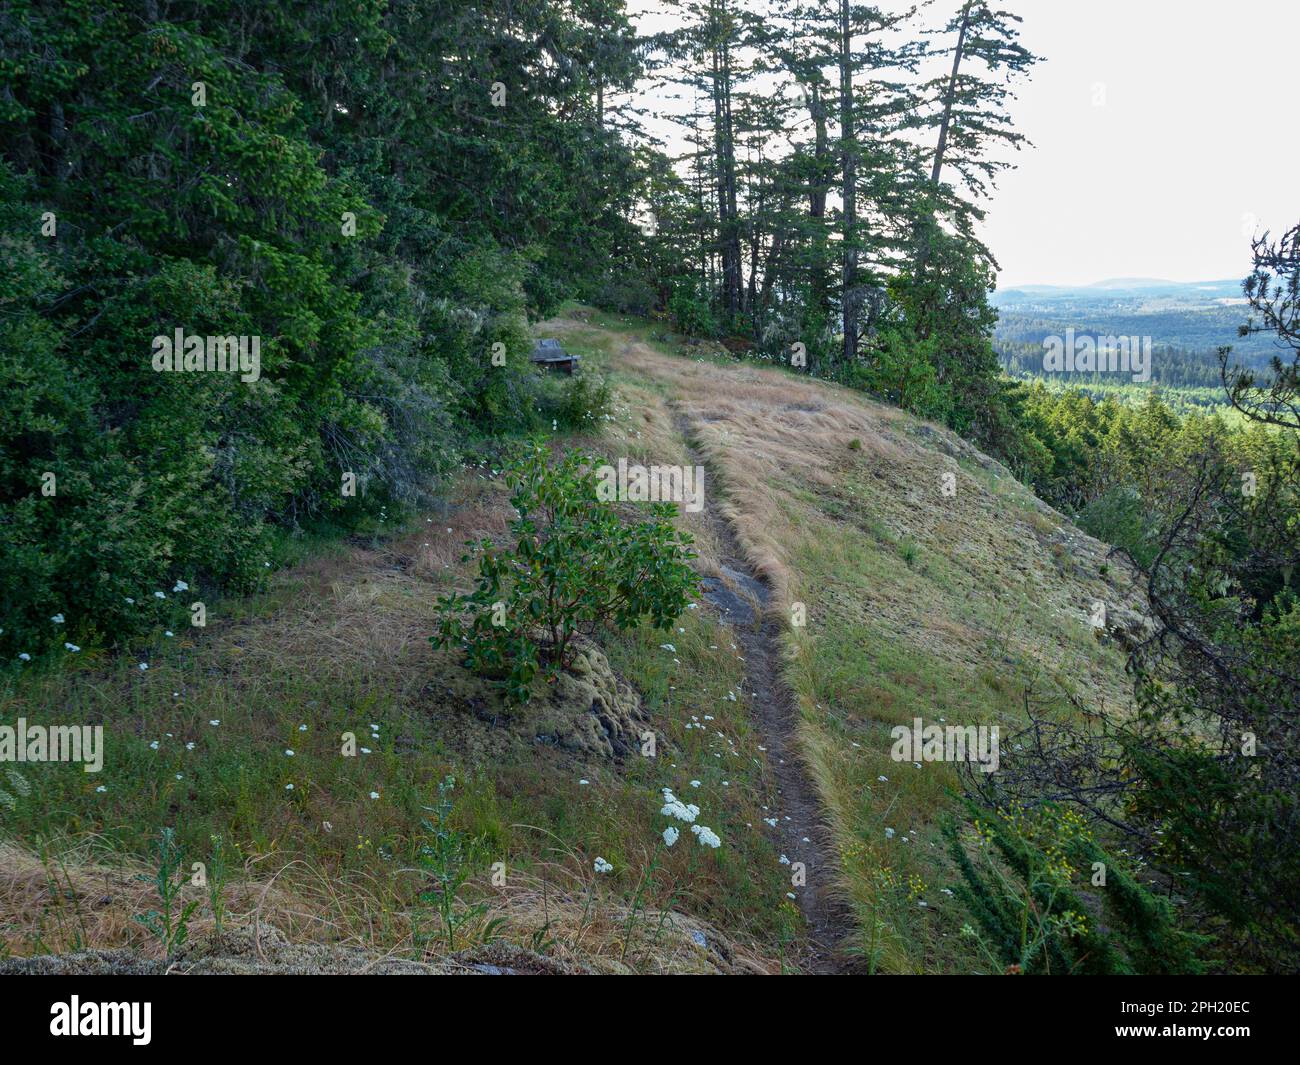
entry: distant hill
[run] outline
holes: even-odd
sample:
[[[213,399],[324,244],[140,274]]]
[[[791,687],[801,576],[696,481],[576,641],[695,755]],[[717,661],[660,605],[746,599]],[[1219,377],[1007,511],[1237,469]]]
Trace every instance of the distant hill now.
[[[1067,286],[1036,284],[1019,285],[1000,290],[994,294],[992,301],[995,306],[1006,306],[1049,299],[1106,300],[1125,297],[1140,298],[1162,297],[1200,301],[1210,299],[1239,297],[1241,293],[1241,279],[1182,282],[1145,278],[1113,278],[1082,286]]]

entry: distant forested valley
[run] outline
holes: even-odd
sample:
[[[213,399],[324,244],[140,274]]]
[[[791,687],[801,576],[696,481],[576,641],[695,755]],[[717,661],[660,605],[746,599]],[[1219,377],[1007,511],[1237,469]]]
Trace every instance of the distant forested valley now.
[[[1256,334],[1238,335],[1246,311],[1240,280],[1176,283],[1149,281],[1114,282],[1079,288],[1031,286],[1001,290],[990,299],[999,314],[993,344],[1005,372],[1017,380],[1042,380],[1054,387],[1079,388],[1098,399],[1111,397],[1130,402],[1143,403],[1151,389],[1157,389],[1165,403],[1177,412],[1230,410],[1223,384],[1218,350],[1230,345],[1232,362],[1254,371],[1265,371],[1278,349],[1277,339]],[[1153,354],[1149,381],[1134,381],[1131,375],[1106,371],[1044,372],[1044,341],[1072,329],[1078,336],[1151,338]]]

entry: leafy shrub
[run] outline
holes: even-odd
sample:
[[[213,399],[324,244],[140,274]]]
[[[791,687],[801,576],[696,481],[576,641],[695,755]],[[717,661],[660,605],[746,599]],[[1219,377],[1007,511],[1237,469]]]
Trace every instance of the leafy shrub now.
[[[940,386],[933,361],[935,343],[917,341],[906,328],[889,328],[876,336],[865,352],[869,357],[864,363],[845,369],[846,383],[881,396],[891,403],[926,418],[943,421],[950,410],[950,399],[946,390]]]
[[[592,431],[609,412],[611,401],[611,390],[603,377],[590,372],[582,372],[569,376],[559,376],[542,371],[539,385],[538,408],[546,424],[554,423],[554,428],[584,431]]]
[[[668,309],[679,331],[689,337],[711,337],[719,334],[720,327],[701,284],[694,278],[680,278],[673,282],[673,290],[668,302]]]
[[[974,939],[986,960],[1000,972],[1073,974],[1196,973],[1202,968],[1194,953],[1206,940],[1179,929],[1171,902],[1145,889],[1099,845],[1079,812],[1049,803],[1032,809],[1014,804],[998,811],[969,801],[974,826],[963,835],[952,821],[943,828],[951,852],[963,879],[952,889],[972,917],[962,933]]]
[[[1133,559],[1141,565],[1149,565],[1155,554],[1155,532],[1145,504],[1139,492],[1131,486],[1126,485],[1111,489],[1086,505],[1079,514],[1079,525],[1088,533],[1107,543],[1124,548]]]
[[[1300,900],[1300,852],[1295,845],[1300,808],[1297,792],[1297,711],[1300,705],[1295,666],[1300,660],[1300,598],[1285,588],[1252,624],[1237,609],[1218,619],[1209,607],[1198,617],[1208,638],[1202,661],[1184,653],[1174,683],[1154,659],[1136,659],[1138,712],[1119,729],[1121,772],[1140,783],[1127,792],[1125,814],[1154,840],[1152,863],[1176,877],[1180,888],[1228,926],[1223,937],[1237,964],[1294,970],[1300,962],[1300,930],[1295,919]],[[1231,672],[1221,678],[1206,665],[1230,662]],[[1192,587],[1202,579],[1194,574],[1185,584]],[[1169,735],[1184,737],[1177,745],[1168,742]]]
[[[800,291],[793,307],[777,307],[764,319],[762,327],[758,332],[759,357],[784,365],[790,365],[796,342],[803,345],[804,369],[814,375],[826,375],[835,362],[840,350],[840,342],[831,316],[812,301],[806,288]]]
[[[653,285],[645,278],[636,274],[621,273],[603,276],[592,288],[589,297],[590,302],[599,307],[620,314],[647,317],[657,308],[657,293]]]
[[[514,544],[502,548],[485,539],[476,546],[479,569],[476,589],[468,595],[453,594],[439,599],[439,631],[430,640],[438,647],[464,647],[468,666],[478,673],[500,679],[509,703],[527,703],[531,684],[539,669],[560,670],[570,663],[575,633],[589,634],[604,624],[629,629],[648,617],[656,628],[667,628],[682,613],[696,589],[689,535],[678,532],[672,522],[673,504],[652,504],[648,521],[624,522],[612,505],[599,499],[593,458],[574,452],[552,465],[546,447],[535,443],[512,463],[506,474],[517,516],[511,525]]]

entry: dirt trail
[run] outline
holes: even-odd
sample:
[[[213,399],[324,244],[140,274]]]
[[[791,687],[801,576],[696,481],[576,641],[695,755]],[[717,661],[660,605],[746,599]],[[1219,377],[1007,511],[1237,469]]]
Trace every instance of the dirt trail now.
[[[709,501],[707,492],[702,516],[718,544],[720,565],[742,596],[748,591],[761,601],[757,618],[723,588],[718,589],[723,600],[738,606],[732,613],[725,613],[745,660],[745,691],[751,701],[752,713],[776,783],[777,805],[767,813],[778,820],[775,828],[763,827],[775,834],[780,851],[793,863],[802,862],[806,869],[806,886],[791,887],[807,922],[809,942],[807,955],[800,960],[806,970],[815,973],[844,973],[849,967],[842,949],[854,927],[846,906],[834,896],[832,850],[818,795],[799,755],[796,734],[798,705],[780,673],[780,624],[763,609],[769,594],[744,555],[729,523]],[[694,445],[690,422],[682,412],[674,410],[674,423],[693,465],[705,466],[707,475],[713,473]]]

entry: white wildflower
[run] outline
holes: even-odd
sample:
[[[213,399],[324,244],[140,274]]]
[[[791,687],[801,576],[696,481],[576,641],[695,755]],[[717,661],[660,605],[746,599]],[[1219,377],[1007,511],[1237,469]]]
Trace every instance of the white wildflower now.
[[[660,811],[662,816],[672,817],[687,823],[694,822],[699,813],[698,807],[693,804],[683,804],[680,800],[670,796]]]

